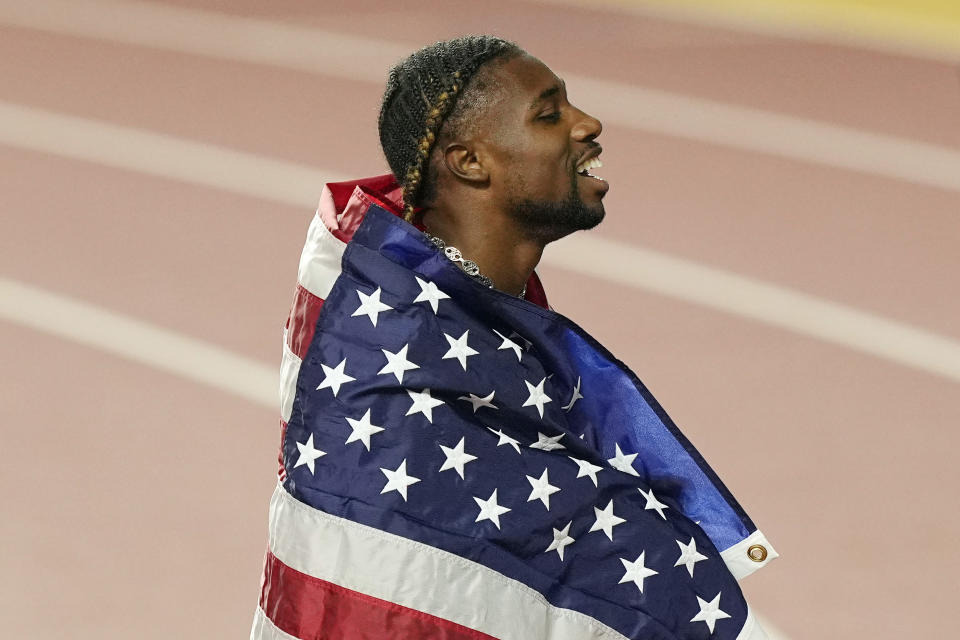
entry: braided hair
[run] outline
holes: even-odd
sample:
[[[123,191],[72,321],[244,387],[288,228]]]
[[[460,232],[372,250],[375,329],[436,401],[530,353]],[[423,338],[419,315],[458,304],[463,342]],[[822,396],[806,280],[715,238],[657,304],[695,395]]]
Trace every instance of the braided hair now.
[[[381,145],[391,170],[402,188],[405,220],[412,222],[416,205],[431,198],[430,155],[441,133],[456,133],[442,128],[464,122],[463,114],[470,110],[472,100],[463,97],[472,79],[483,66],[494,60],[505,60],[521,54],[522,50],[514,43],[492,36],[481,35],[461,37],[436,43],[418,50],[392,68],[389,74],[381,106],[378,125]]]

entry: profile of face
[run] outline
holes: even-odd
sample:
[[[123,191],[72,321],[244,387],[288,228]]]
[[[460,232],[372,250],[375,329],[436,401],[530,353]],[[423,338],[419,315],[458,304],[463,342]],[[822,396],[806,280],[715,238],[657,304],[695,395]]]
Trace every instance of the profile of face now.
[[[590,229],[600,223],[605,214],[602,200],[609,188],[606,181],[590,173],[599,164],[598,157],[603,148],[595,141],[603,129],[600,121],[575,107],[568,101],[564,83],[543,62],[524,53],[491,69],[498,96],[486,104],[475,125],[476,137],[485,156],[493,195],[516,224],[520,233],[546,243],[579,230]]]

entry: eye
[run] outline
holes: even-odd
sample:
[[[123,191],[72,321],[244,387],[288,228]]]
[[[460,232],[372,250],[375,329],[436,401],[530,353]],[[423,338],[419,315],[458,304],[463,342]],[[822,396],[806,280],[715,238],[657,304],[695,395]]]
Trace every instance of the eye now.
[[[543,121],[554,123],[558,122],[561,117],[561,112],[557,111],[552,112],[540,115],[537,119]]]

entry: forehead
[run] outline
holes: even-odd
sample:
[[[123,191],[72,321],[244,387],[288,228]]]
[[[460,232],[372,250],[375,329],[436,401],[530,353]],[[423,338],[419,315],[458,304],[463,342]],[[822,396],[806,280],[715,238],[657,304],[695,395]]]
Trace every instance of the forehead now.
[[[538,59],[528,54],[524,53],[499,66],[494,73],[503,93],[506,103],[513,107],[530,108],[533,104],[544,92],[561,84],[560,80],[553,71]]]

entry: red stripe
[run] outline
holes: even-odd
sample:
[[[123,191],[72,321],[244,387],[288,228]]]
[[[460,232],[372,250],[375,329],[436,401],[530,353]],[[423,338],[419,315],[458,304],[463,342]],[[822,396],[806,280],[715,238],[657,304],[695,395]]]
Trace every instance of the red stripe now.
[[[278,456],[279,469],[278,472],[279,481],[281,482],[285,481],[286,477],[284,461],[284,453],[283,449],[287,427],[287,423],[281,419],[280,424],[280,444]]]
[[[318,317],[324,301],[310,292],[298,282],[287,325],[287,338],[289,349],[303,361],[313,338]]]
[[[422,640],[495,640],[493,637],[441,618],[354,591],[300,572],[288,567],[268,552],[266,557],[260,605],[274,625],[286,633],[303,640],[337,639],[342,640],[381,640],[387,638],[406,638]],[[443,589],[443,585],[434,585],[435,589]]]

